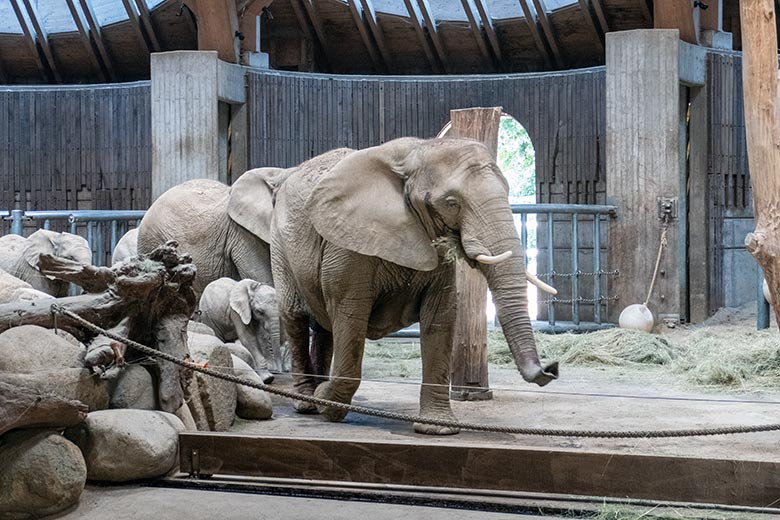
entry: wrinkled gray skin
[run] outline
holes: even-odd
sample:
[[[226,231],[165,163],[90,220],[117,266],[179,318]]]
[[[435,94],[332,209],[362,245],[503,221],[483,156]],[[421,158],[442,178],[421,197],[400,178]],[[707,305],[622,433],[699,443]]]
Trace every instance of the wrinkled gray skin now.
[[[16,235],[7,235],[0,237],[0,269],[28,283],[35,289],[56,297],[63,297],[68,295],[69,283],[64,281],[45,277],[38,269],[38,259],[41,254],[49,254],[89,265],[92,264],[92,253],[88,242],[82,237],[68,233],[62,233],[46,230],[38,230],[27,238]]]
[[[273,287],[250,280],[235,281],[229,278],[221,278],[206,286],[199,303],[201,321],[213,329],[218,338],[227,343],[239,340],[243,346],[247,348],[256,361],[258,373],[266,383],[272,381],[273,377],[268,370],[281,371],[282,365],[280,347],[280,317],[275,291]]]
[[[117,243],[112,254],[112,265],[116,264],[137,256],[137,252],[138,228],[127,231]]]
[[[192,286],[199,296],[208,284],[222,277],[238,280],[249,279],[272,285],[269,248],[273,190],[273,175],[281,170],[272,167],[247,171],[230,187],[217,181],[202,179],[185,182],[168,190],[155,201],[146,213],[139,226],[137,247],[138,253],[147,254],[160,245],[175,239],[179,244],[179,252],[190,254],[198,271]]]
[[[423,382],[437,386],[422,386],[420,394],[420,414],[431,417],[453,420],[448,391],[455,311],[454,265],[444,261],[443,252],[433,247],[432,240],[449,234],[467,257],[474,259],[481,254],[498,255],[511,249],[513,256],[497,265],[475,264],[488,281],[502,328],[523,379],[543,386],[557,377],[557,365],[541,366],[528,314],[523,252],[513,221],[505,179],[485,147],[474,141],[459,139],[424,140],[405,138],[360,151],[338,149],[317,157],[292,170],[277,194],[272,226],[272,263],[277,292],[290,347],[293,373],[311,373],[318,360],[312,360],[308,353],[309,315],[332,334],[333,355],[331,379],[317,386],[314,378],[294,377],[297,391],[349,404],[358,387],[365,339],[377,339],[419,320],[421,328]],[[454,428],[414,424],[417,433],[452,434],[459,430]],[[321,406],[318,411],[332,421],[342,420],[346,411]],[[310,405],[298,404],[299,412],[314,411]],[[328,338],[319,338],[322,345],[328,345]]]

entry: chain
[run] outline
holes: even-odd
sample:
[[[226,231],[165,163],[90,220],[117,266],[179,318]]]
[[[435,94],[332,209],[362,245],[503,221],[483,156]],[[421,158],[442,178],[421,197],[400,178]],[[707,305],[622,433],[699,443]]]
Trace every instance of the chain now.
[[[619,270],[615,270],[609,271],[600,270],[595,272],[587,272],[579,271],[572,273],[559,273],[554,271],[545,273],[538,274],[535,276],[539,277],[550,278],[554,277],[561,278],[565,278],[577,276],[619,276],[620,274]]]
[[[621,439],[628,438],[663,438],[705,436],[776,431],[780,431],[780,424],[673,430],[647,430],[611,431],[574,430],[506,426],[464,422],[447,419],[439,419],[395,412],[337,402],[286,390],[259,383],[184,360],[170,354],[151,348],[102,328],[88,321],[59,304],[52,304],[51,309],[52,313],[61,314],[70,318],[88,329],[120,342],[140,352],[216,378],[261,390],[290,399],[307,402],[317,405],[341,409],[364,415],[428,425],[486,432],[542,436]]]

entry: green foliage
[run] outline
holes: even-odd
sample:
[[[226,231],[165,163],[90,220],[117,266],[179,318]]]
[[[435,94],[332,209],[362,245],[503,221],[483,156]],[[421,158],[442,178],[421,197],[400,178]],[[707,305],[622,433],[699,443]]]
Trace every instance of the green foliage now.
[[[497,157],[497,163],[509,182],[510,188],[509,198],[511,203],[519,203],[521,197],[533,196],[536,190],[535,185],[535,152],[529,135],[523,126],[511,117],[502,117],[500,124]]]

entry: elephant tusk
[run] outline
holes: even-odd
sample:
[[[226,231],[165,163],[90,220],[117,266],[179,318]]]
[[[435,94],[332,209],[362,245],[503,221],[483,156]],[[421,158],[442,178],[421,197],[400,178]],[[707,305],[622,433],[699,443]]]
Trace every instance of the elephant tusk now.
[[[545,283],[540,280],[534,275],[527,272],[526,275],[528,281],[543,291],[553,295],[557,295],[557,290],[553,287]]]
[[[476,256],[477,261],[483,264],[496,264],[501,262],[507,259],[512,255],[512,251],[508,249],[508,251],[496,256],[481,254]]]

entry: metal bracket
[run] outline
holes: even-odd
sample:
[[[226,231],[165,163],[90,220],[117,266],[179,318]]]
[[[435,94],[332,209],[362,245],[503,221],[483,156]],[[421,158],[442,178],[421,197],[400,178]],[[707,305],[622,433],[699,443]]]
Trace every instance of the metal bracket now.
[[[678,219],[678,199],[675,197],[658,197],[657,201],[658,219],[664,221],[670,221]]]
[[[198,479],[200,476],[200,472],[199,453],[197,449],[192,449],[190,454],[191,456],[190,473],[189,477]]]

